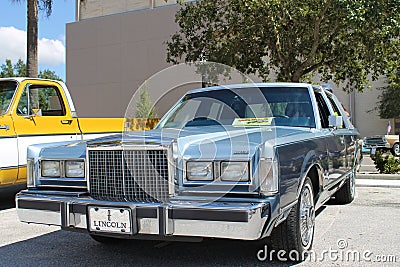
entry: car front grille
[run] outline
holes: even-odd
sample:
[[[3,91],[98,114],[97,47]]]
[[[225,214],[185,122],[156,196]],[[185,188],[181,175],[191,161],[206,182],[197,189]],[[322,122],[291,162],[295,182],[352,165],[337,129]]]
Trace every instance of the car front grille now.
[[[88,150],[89,189],[91,196],[96,199],[111,201],[142,202],[166,202],[168,198],[168,151],[164,149],[152,150],[143,150],[120,149],[116,150]]]

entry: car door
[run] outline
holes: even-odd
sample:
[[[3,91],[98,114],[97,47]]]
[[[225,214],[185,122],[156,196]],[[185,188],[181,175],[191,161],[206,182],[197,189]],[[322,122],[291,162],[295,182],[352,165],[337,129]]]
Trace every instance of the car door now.
[[[344,142],[346,148],[345,161],[345,171],[348,172],[352,170],[355,166],[357,159],[357,154],[359,153],[358,149],[358,132],[351,123],[348,117],[341,104],[336,97],[332,94],[327,93],[327,96],[332,107],[336,114],[340,115],[343,119],[343,124],[341,128],[336,129],[336,134],[342,136],[342,142]]]
[[[321,131],[325,132],[326,138],[325,142],[326,144],[327,158],[328,163],[325,170],[323,185],[325,187],[329,187],[339,181],[342,176],[346,173],[346,149],[345,138],[343,132],[339,129],[334,129],[329,126],[329,116],[334,115],[332,108],[328,103],[329,101],[326,96],[324,92],[321,90],[315,92],[317,102],[319,111],[319,116],[321,120]]]
[[[23,91],[19,93],[18,100],[13,111],[12,116],[18,140],[19,159],[18,163],[21,167],[26,165],[26,158],[27,146],[32,144],[65,141],[71,141],[80,139],[80,132],[77,119],[72,117],[64,92],[58,83],[49,81],[45,83],[42,81],[29,80],[20,85],[23,86]],[[25,179],[26,173],[20,172],[17,179]]]

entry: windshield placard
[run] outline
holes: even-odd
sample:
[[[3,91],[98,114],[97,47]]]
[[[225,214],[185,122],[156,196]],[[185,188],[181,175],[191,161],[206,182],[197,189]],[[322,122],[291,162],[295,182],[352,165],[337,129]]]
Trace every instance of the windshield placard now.
[[[233,121],[232,126],[239,127],[259,126],[270,126],[272,122],[273,117],[268,117],[266,118],[237,118]]]

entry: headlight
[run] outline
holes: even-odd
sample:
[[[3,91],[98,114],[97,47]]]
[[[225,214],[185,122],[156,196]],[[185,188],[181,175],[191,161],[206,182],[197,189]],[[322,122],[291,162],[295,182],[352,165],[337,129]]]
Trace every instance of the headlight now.
[[[191,162],[187,162],[187,170],[186,168],[187,174],[187,180],[194,181],[211,181],[214,179],[213,170],[213,163],[211,162],[207,162],[193,161]]]
[[[61,175],[60,161],[54,161],[46,160],[41,162],[41,173],[43,177],[60,177]]]
[[[66,161],[65,164],[65,169],[66,177],[78,177],[76,178],[84,177],[85,173],[84,161]]]
[[[247,162],[221,162],[221,173],[220,177],[221,181],[246,182],[249,181],[249,163]]]

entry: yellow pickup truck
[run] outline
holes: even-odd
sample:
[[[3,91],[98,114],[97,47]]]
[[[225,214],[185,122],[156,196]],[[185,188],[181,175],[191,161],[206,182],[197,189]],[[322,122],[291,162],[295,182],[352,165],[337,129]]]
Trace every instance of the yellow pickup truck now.
[[[1,78],[0,84],[0,187],[26,183],[26,153],[28,145],[39,143],[45,143],[76,140],[85,140],[103,136],[112,133],[122,132],[124,120],[123,118],[78,118],[71,96],[65,84],[58,81],[40,79],[24,78]]]

